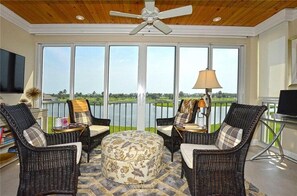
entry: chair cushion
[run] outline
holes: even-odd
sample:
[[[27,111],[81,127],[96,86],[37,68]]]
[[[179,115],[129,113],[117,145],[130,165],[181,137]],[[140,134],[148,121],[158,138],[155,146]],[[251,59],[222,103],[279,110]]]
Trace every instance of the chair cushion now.
[[[180,112],[185,113],[189,114],[188,115],[186,120],[185,123],[188,123],[192,118],[192,114],[194,109],[195,103],[198,101],[195,99],[187,99],[183,100],[180,110]]]
[[[90,132],[90,136],[92,137],[107,131],[109,130],[109,126],[95,125],[91,125],[90,127],[89,125]]]
[[[23,135],[27,141],[29,143],[33,146],[38,147],[43,147],[47,146],[46,139],[44,135],[44,133],[41,129],[38,123],[35,123],[35,124],[28,128],[23,131]]]
[[[228,123],[223,123],[221,127],[216,141],[215,144],[219,149],[228,149],[234,147],[238,144],[239,144],[242,138],[242,136],[243,130],[239,128],[233,127],[227,124]]]
[[[49,147],[62,146],[68,146],[75,145],[77,148],[77,152],[76,156],[77,154],[76,159],[77,157],[76,163],[78,164],[80,161],[82,149],[82,143],[80,142],[74,142],[70,143],[66,143],[54,145],[47,146]]]
[[[169,135],[167,136],[171,137],[173,125],[165,125],[163,126],[157,126],[157,130],[165,134],[165,135]]]
[[[189,168],[193,169],[193,151],[194,149],[205,150],[219,150],[217,149],[219,148],[214,145],[206,145],[196,144],[182,143],[180,147],[181,153],[184,160]]]
[[[183,127],[184,123],[186,123],[187,120],[189,115],[190,114],[186,113],[177,112],[177,113],[174,120],[174,125],[178,126],[179,127]]]
[[[75,122],[78,123],[82,123],[88,125],[92,125],[91,118],[91,116],[90,111],[87,111],[83,112],[75,112]]]

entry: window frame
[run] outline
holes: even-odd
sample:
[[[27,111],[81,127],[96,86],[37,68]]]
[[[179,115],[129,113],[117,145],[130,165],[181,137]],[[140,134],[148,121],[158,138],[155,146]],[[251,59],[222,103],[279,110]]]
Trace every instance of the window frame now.
[[[246,44],[236,44],[232,45],[228,44],[207,44],[167,43],[137,43],[131,42],[127,43],[117,42],[111,42],[81,43],[38,43],[36,49],[36,62],[35,70],[34,85],[41,89],[42,85],[43,65],[43,51],[44,47],[71,47],[70,84],[70,99],[73,99],[74,95],[75,59],[75,50],[76,46],[98,46],[105,47],[104,72],[104,90],[103,117],[108,118],[109,89],[109,52],[110,46],[138,46],[139,50],[138,64],[137,104],[138,109],[137,120],[137,129],[145,129],[145,109],[146,97],[145,98],[146,90],[147,67],[146,63],[147,57],[147,48],[150,46],[158,46],[162,47],[171,46],[175,46],[175,62],[173,95],[174,103],[174,112],[177,111],[179,97],[179,93],[180,55],[180,48],[185,47],[208,48],[208,65],[211,70],[212,66],[212,48],[235,48],[239,50],[238,57],[238,70],[237,93],[237,99],[239,103],[244,103],[245,99],[244,93],[245,79],[244,71],[246,64]],[[42,106],[42,99],[40,99],[38,105]]]

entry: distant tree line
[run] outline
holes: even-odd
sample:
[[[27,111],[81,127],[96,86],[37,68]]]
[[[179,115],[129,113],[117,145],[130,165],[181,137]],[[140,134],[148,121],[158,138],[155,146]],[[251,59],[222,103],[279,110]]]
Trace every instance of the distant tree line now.
[[[82,94],[84,93],[80,92],[75,93],[75,97],[78,98],[93,98],[97,101],[99,101],[103,100],[103,98],[104,92],[98,93],[95,91],[91,92],[93,93]],[[171,93],[146,93],[146,96],[148,99],[155,100],[173,99],[173,94]],[[122,93],[110,93],[109,96],[112,99],[136,99],[137,97],[137,93],[126,93],[128,94]],[[234,93],[225,93],[221,91],[218,92],[214,93],[213,92],[212,97],[217,98],[235,98],[238,96]],[[201,97],[205,94],[201,93],[185,93],[182,91],[179,92],[179,97],[184,98],[191,98],[196,97],[194,98]],[[51,96],[56,97],[60,100],[69,98],[69,94],[65,88],[64,90],[60,91],[56,94],[51,94]]]

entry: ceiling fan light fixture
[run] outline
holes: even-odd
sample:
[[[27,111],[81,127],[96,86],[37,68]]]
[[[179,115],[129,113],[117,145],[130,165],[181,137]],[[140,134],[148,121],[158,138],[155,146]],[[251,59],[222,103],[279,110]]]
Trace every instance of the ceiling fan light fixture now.
[[[79,15],[78,16],[77,14],[76,19],[82,21],[85,19],[83,16]]]
[[[223,18],[219,17],[215,17],[214,19],[213,17],[213,22],[218,22]]]
[[[110,11],[110,15],[113,16],[125,17],[141,19],[145,21],[143,22],[134,28],[134,29],[128,34],[133,35],[137,33],[147,25],[151,25],[166,35],[172,32],[172,30],[169,26],[159,20],[170,18],[188,15],[192,14],[192,6],[190,5],[176,8],[163,11],[161,11],[156,7],[155,6],[155,0],[144,0],[145,6],[142,10],[141,15],[139,15],[128,13],[117,11]]]

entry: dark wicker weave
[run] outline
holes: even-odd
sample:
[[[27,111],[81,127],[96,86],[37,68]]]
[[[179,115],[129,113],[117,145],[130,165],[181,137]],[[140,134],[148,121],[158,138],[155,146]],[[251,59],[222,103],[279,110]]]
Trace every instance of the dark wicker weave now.
[[[80,137],[80,141],[82,142],[82,146],[83,150],[87,153],[87,162],[89,162],[89,156],[91,151],[96,147],[101,144],[102,139],[107,135],[110,134],[110,130],[107,131],[100,134],[96,135],[92,137],[90,135],[90,130],[88,126],[87,126],[83,133],[82,133]],[[93,125],[99,125],[106,126],[110,126],[110,119],[100,119],[93,116],[90,109],[90,105],[88,100],[86,100],[91,116],[91,121]],[[75,123],[75,119],[74,114],[72,102],[71,100],[67,100],[68,105],[69,109],[70,122],[73,123]]]
[[[178,151],[180,148],[181,138],[174,127],[173,126],[171,133],[171,137],[157,130],[157,134],[158,134],[163,137],[164,141],[164,145],[168,148],[171,153],[171,161],[173,161],[173,158],[174,152]],[[173,118],[162,118],[156,119],[157,125],[158,126],[173,125],[175,117],[171,117]],[[193,109],[192,118],[188,123],[194,123],[195,121],[196,115],[198,108],[198,100],[197,100]],[[178,110],[180,112],[182,104],[184,100],[181,100]]]
[[[77,148],[73,145],[69,146],[55,147],[35,147],[28,143],[23,135],[23,131],[37,122],[26,105],[22,103],[22,104],[11,106],[1,106],[0,113],[3,115],[14,135],[18,150],[20,167],[18,195],[26,195],[30,196],[37,195],[43,195],[53,193],[71,194],[75,195],[77,191],[78,178],[79,172],[79,164],[76,163]],[[50,134],[44,133],[46,138],[47,144],[50,145],[74,142],[79,142],[79,132],[68,132],[70,133]]]
[[[236,196],[245,195],[244,178],[244,172],[245,160],[252,137],[260,117],[267,108],[266,106],[253,106],[233,103],[230,108],[224,122],[234,127],[243,128],[243,133],[242,140],[236,147],[226,150],[193,150],[193,169],[189,169],[183,158],[182,161],[182,178],[184,172],[188,183],[190,191],[193,196],[220,195],[232,195]],[[183,142],[188,143],[211,145],[215,143],[219,131],[209,134],[201,133],[203,134],[188,132],[186,133]]]

